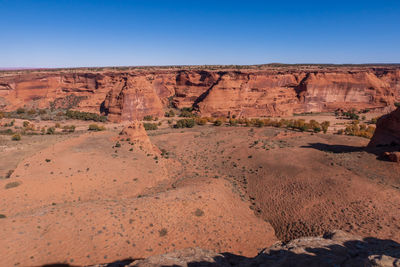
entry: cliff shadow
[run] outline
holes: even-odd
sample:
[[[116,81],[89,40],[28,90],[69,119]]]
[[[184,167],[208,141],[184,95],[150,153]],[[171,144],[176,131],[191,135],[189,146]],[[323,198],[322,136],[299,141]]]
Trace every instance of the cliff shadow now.
[[[190,262],[186,265],[191,267],[208,266],[300,266],[386,266],[397,266],[400,262],[400,244],[394,241],[369,237],[362,240],[349,240],[342,243],[327,245],[322,245],[319,247],[313,247],[301,246],[306,253],[295,253],[291,251],[296,245],[287,249],[265,250],[260,253],[254,258],[250,258],[229,253],[221,253],[222,256],[214,257],[214,264],[206,261],[194,262]],[[327,241],[331,238],[329,234],[324,236]]]
[[[341,241],[339,237],[336,241],[335,233],[326,233],[322,239],[316,239],[315,242],[306,240],[304,244],[298,243],[291,244],[289,243],[281,243],[285,249],[277,247],[269,250],[265,249],[254,257],[247,257],[230,253],[220,253],[220,256],[213,257],[214,262],[206,261],[186,261],[177,257],[175,264],[162,264],[162,260],[159,264],[143,264],[139,263],[138,266],[154,266],[177,267],[186,265],[190,267],[243,266],[309,266],[313,267],[322,266],[398,266],[400,263],[400,244],[390,239],[381,239],[370,237],[364,238],[361,240],[354,239],[354,240]],[[133,263],[134,259],[127,259],[105,264],[100,264],[100,266],[111,267],[119,267],[126,266]],[[42,265],[42,267],[71,267],[76,265],[58,263],[52,264]],[[293,252],[297,245],[297,251],[304,251],[306,252],[298,253]],[[171,260],[175,261],[172,257]]]
[[[400,145],[395,144],[387,145],[382,145],[374,147],[355,146],[341,145],[333,145],[321,143],[309,143],[309,145],[307,146],[301,146],[301,148],[312,148],[321,151],[331,153],[346,153],[361,152],[365,152],[373,154],[377,157],[378,160],[386,161],[390,161],[382,154],[385,152],[391,152],[400,151]]]

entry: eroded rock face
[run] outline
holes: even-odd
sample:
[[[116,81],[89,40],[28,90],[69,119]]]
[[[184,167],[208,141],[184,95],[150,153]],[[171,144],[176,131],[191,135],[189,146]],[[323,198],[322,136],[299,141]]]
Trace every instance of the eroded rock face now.
[[[294,240],[286,244],[278,243],[266,249],[253,259],[227,253],[218,254],[214,252],[196,248],[190,248],[161,255],[152,256],[146,259],[134,261],[126,266],[148,267],[165,266],[274,266],[278,267],[283,266],[358,266],[386,266],[384,267],[400,266],[400,244],[390,240],[381,240],[373,238],[368,238],[362,239],[361,237],[352,235],[342,231],[335,231],[320,237],[306,237]]]
[[[400,145],[400,108],[398,108],[391,113],[383,116],[377,121],[376,128],[374,135],[368,145],[370,147],[382,146],[391,145]]]
[[[330,68],[318,67],[301,68],[289,67],[281,69],[252,70],[248,69],[238,70],[225,69],[217,70],[148,70],[108,71],[72,70],[48,72],[44,71],[18,72],[5,72],[0,74],[0,110],[14,110],[22,106],[43,108],[48,107],[73,108],[79,110],[107,114],[112,121],[127,121],[141,119],[146,115],[162,116],[167,108],[173,106],[177,108],[188,107],[195,107],[202,116],[270,116],[289,115],[293,113],[333,111],[338,108],[345,109],[355,108],[386,109],[390,110],[394,103],[400,101],[400,67],[382,67],[344,67]]]

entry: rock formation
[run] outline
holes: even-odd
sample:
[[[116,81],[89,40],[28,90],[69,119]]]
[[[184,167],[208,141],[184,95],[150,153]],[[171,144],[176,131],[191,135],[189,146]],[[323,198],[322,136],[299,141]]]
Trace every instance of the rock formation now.
[[[125,121],[141,119],[146,115],[161,116],[168,107],[195,107],[200,114],[206,116],[226,116],[233,115],[250,117],[255,116],[273,116],[288,115],[293,113],[333,111],[338,108],[347,109],[391,109],[394,103],[400,100],[400,66],[370,66],[332,67],[314,65],[301,67],[294,66],[253,69],[249,67],[238,70],[225,68],[185,69],[153,69],[130,69],[126,70],[110,69],[93,70],[87,69],[64,70],[12,71],[0,73],[0,110],[14,110],[19,107],[36,107],[71,108],[83,111],[107,114],[112,121]]]
[[[120,140],[124,139],[125,141],[129,140],[129,142],[137,148],[141,150],[151,154],[155,153],[156,154],[160,154],[160,150],[154,145],[151,142],[142,123],[138,121],[133,121],[133,122],[124,128],[123,129],[120,133],[119,138]]]
[[[391,113],[385,115],[378,119],[377,124],[376,130],[373,137],[368,145],[370,147],[382,146],[391,145],[400,145],[400,108],[398,108]]]
[[[205,250],[198,248],[189,248],[161,255],[157,255],[141,260],[136,260],[130,263],[115,263],[115,266],[130,266],[145,267],[168,266],[271,266],[279,267],[284,266],[372,266],[400,266],[400,244],[390,240],[381,240],[373,238],[361,238],[342,231],[335,231],[320,237],[305,237],[294,240],[286,244],[278,243],[264,250],[254,258],[248,258],[227,253],[218,254],[214,252]],[[105,265],[96,265],[99,267]]]

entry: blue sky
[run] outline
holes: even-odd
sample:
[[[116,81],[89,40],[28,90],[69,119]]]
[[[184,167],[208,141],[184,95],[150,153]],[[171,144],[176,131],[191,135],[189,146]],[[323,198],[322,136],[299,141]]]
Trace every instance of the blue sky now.
[[[42,0],[0,0],[0,67],[58,67],[103,66],[168,65],[236,64],[258,64],[275,62],[288,63],[400,63],[400,1],[339,1],[322,0],[316,1],[244,1],[206,1],[146,1]]]

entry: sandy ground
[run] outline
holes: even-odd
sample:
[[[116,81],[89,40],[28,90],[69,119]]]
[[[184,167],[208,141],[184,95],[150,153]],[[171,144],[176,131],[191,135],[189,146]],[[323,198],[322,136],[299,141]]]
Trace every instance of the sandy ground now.
[[[111,262],[129,257],[140,258],[188,247],[198,247],[223,252],[252,256],[278,240],[286,240],[309,235],[318,235],[327,230],[340,229],[361,235],[400,241],[400,165],[377,159],[376,151],[365,151],[367,139],[329,134],[303,133],[268,127],[262,128],[200,126],[190,129],[174,129],[163,127],[158,130],[149,132],[150,141],[166,154],[162,155],[142,150],[126,141],[121,141],[121,147],[115,147],[120,125],[111,125],[105,132],[89,133],[83,130],[72,134],[49,136],[27,136],[19,143],[2,139],[1,157],[7,161],[0,166],[1,172],[16,169],[10,178],[0,180],[0,213],[7,217],[0,219],[0,248],[4,255],[0,260],[0,266],[32,266],[53,263],[64,263],[80,265]]]

